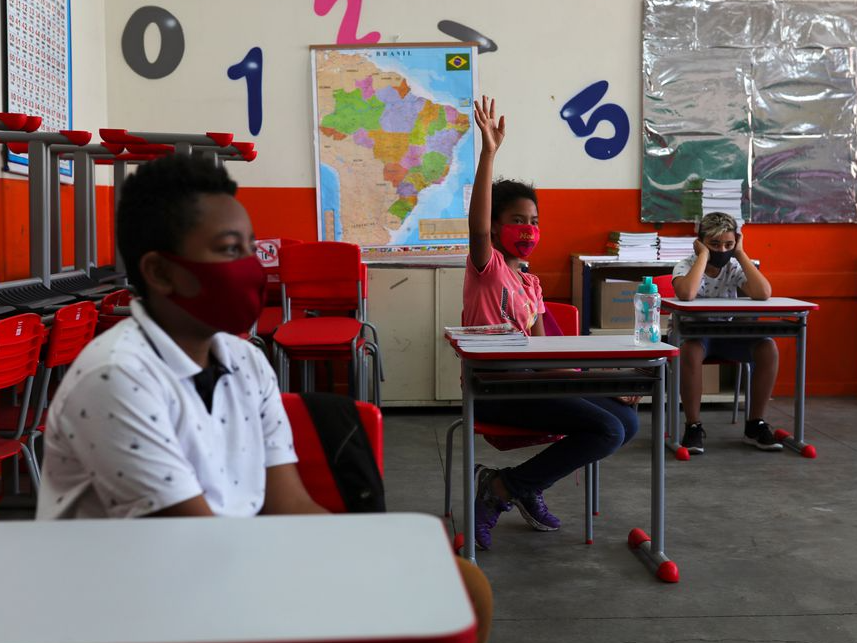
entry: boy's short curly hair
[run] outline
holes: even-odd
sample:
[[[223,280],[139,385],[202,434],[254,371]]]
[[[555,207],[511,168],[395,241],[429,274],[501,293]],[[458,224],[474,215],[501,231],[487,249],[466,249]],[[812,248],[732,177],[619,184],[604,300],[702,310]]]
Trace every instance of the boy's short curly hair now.
[[[500,215],[511,203],[520,198],[531,200],[538,207],[538,203],[535,188],[530,184],[514,180],[500,179],[493,183],[492,188],[491,211],[491,220],[496,221]]]
[[[731,215],[721,212],[712,212],[705,215],[700,222],[699,229],[699,239],[704,240],[710,237],[717,237],[724,233],[729,232],[737,233],[737,225],[736,221]]]
[[[125,181],[116,215],[118,250],[124,260],[129,281],[144,298],[147,294],[145,283],[139,270],[139,259],[147,252],[154,251],[178,253],[183,237],[198,223],[199,215],[197,200],[200,194],[236,194],[237,185],[223,168],[206,159],[175,154],[154,160],[143,165]]]

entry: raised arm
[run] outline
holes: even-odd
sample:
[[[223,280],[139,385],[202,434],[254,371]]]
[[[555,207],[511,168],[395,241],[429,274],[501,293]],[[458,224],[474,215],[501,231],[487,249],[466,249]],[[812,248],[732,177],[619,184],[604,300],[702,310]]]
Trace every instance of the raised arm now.
[[[490,260],[492,251],[491,234],[491,198],[494,157],[505,135],[505,117],[500,115],[499,121],[495,119],[495,100],[482,96],[482,102],[474,101],[474,117],[482,135],[482,148],[476,172],[471,198],[469,214],[469,230],[470,256],[475,267],[481,271]]]
[[[673,285],[676,295],[680,300],[689,301],[695,299],[699,291],[700,285],[709,257],[709,249],[698,238],[694,242],[694,250],[696,254],[696,259],[691,269],[686,275],[673,278]]]
[[[735,249],[735,256],[742,268],[746,278],[746,282],[741,288],[751,299],[758,300],[766,300],[770,298],[772,293],[772,289],[770,284],[766,277],[761,273],[743,249],[743,235],[739,235]]]

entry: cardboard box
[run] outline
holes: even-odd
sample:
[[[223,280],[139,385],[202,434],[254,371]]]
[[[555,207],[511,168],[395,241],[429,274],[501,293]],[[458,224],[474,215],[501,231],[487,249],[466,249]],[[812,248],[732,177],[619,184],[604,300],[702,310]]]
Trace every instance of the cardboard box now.
[[[720,364],[704,364],[702,367],[702,395],[708,395],[720,393]]]
[[[592,321],[592,325],[602,328],[628,328],[633,334],[634,322],[634,312],[633,301],[638,283],[630,281],[611,279],[604,279],[596,283],[595,308],[595,314]]]

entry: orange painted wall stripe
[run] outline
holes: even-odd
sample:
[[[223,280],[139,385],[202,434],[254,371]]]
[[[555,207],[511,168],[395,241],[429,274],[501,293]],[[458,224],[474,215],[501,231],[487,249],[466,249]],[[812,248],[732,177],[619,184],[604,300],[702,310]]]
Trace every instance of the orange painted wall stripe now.
[[[857,314],[857,226],[845,224],[792,224],[784,225],[748,225],[746,249],[757,260],[772,283],[775,294],[818,302],[822,308],[809,316],[807,390],[810,395],[857,395],[857,337],[852,330]],[[639,222],[640,190],[579,190],[539,189],[541,242],[532,259],[532,270],[541,277],[546,298],[567,301],[571,295],[570,253],[598,254],[602,252],[609,230],[648,231],[653,225]],[[241,187],[236,195],[248,210],[258,238],[283,236],[307,240],[316,240],[315,188],[275,188]],[[28,272],[27,182],[4,178],[0,182],[0,281],[21,278]],[[99,263],[112,263],[112,188],[99,186],[96,194],[99,224]],[[781,340],[781,368],[774,395],[792,395],[794,387],[794,342]],[[73,250],[72,187],[62,186],[64,230],[63,245],[65,262],[71,263]],[[662,235],[684,235],[693,233],[691,224],[665,224],[658,229]]]

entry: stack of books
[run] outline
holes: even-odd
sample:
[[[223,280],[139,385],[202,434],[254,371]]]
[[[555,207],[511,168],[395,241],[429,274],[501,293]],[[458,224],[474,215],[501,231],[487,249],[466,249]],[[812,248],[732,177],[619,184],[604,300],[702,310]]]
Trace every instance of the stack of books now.
[[[692,255],[694,251],[693,244],[696,237],[690,236],[675,237],[661,236],[659,239],[659,259],[666,261],[680,260]]]
[[[702,212],[703,216],[711,212],[722,212],[730,215],[736,219],[739,231],[743,223],[741,206],[743,179],[704,179],[702,187]]]
[[[519,330],[515,329],[509,322],[503,324],[476,326],[456,326],[444,328],[446,336],[452,340],[462,349],[479,347],[490,348],[503,348],[511,346],[526,346],[529,338]]]
[[[607,254],[616,255],[620,261],[658,261],[658,232],[635,233],[615,231],[609,233],[609,240],[606,247]]]

